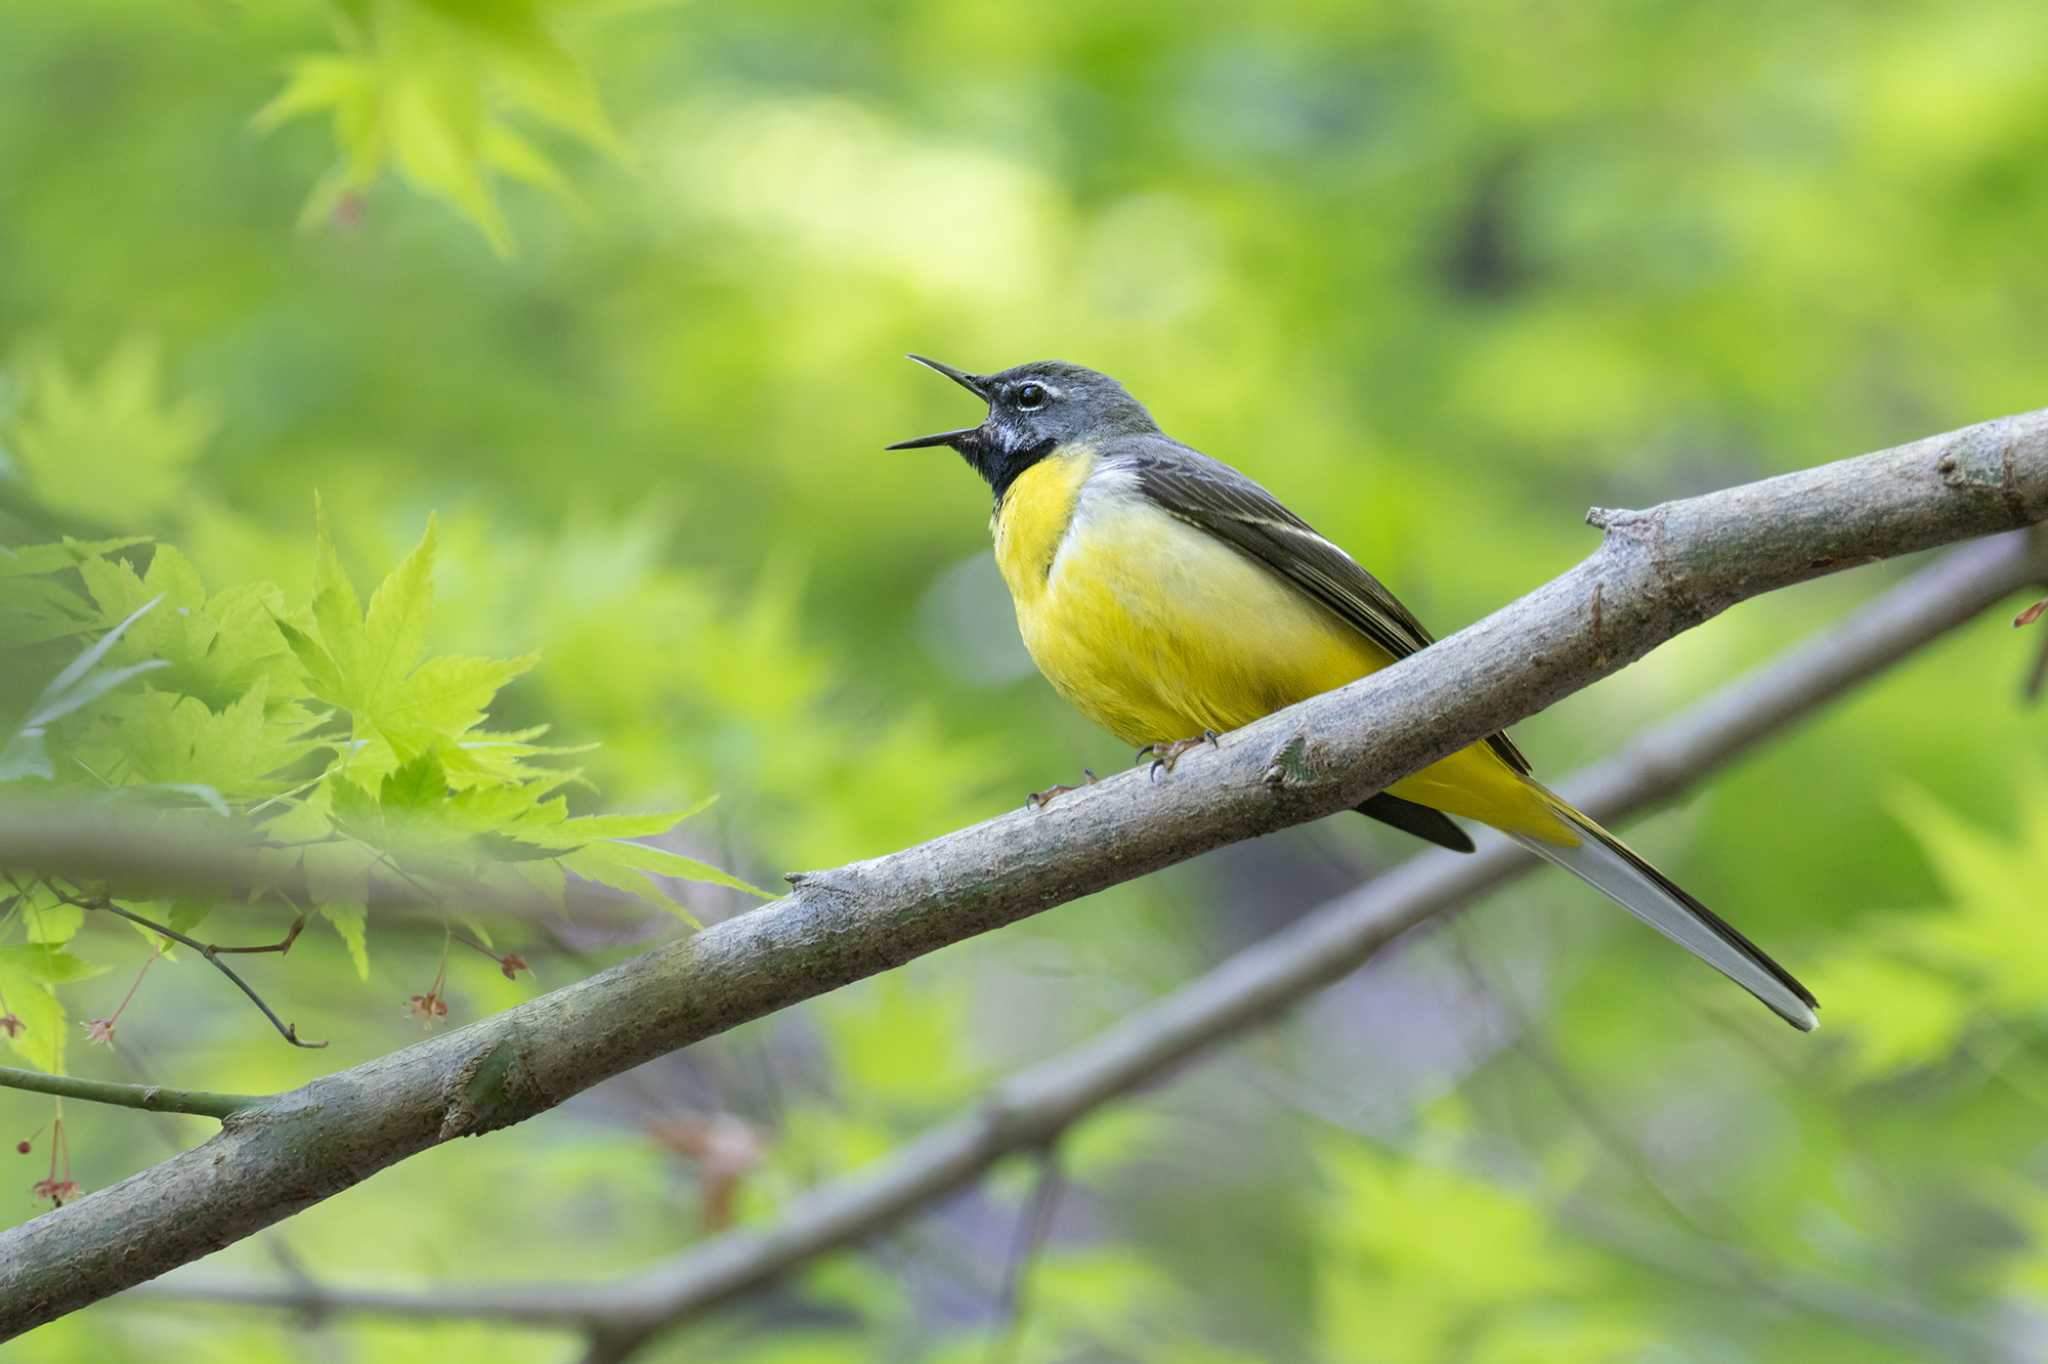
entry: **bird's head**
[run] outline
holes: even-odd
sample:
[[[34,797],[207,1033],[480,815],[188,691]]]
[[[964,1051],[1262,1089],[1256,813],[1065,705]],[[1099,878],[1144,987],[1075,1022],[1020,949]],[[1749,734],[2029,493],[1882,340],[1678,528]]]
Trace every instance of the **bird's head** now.
[[[946,376],[987,403],[987,415],[979,425],[898,442],[886,448],[894,450],[945,446],[957,450],[990,484],[999,499],[1020,474],[1061,446],[1092,443],[1120,435],[1153,432],[1159,429],[1145,408],[1110,376],[1076,365],[1055,361],[1035,362],[987,375],[973,375],[914,353],[909,358]]]

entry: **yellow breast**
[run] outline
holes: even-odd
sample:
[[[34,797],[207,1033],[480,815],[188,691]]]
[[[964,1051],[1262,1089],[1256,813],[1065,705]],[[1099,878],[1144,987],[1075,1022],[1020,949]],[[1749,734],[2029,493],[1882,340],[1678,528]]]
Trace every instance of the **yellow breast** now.
[[[1023,641],[1042,673],[1081,713],[1133,746],[1234,729],[1388,665],[1388,653],[1267,567],[1163,510],[1113,465],[1102,465],[1090,448],[1057,451],[1021,475],[1006,492],[991,523],[998,566],[1011,592]],[[1529,788],[1481,744],[1453,756],[1391,788],[1402,796],[1503,827],[1550,831],[1556,824]]]
[[[1008,491],[993,523],[997,561],[1013,597],[1024,642],[1043,673],[1083,713],[1133,745],[1229,729],[1383,667],[1389,656],[1326,610],[1232,547],[1167,514],[1112,468],[1099,468],[1092,451],[1061,451],[1027,471]]]
[[[1022,616],[1028,602],[1036,603],[1045,598],[1050,571],[1072,522],[1082,488],[1097,460],[1092,449],[1081,446],[1064,446],[1024,471],[1005,492],[991,520],[996,561]]]

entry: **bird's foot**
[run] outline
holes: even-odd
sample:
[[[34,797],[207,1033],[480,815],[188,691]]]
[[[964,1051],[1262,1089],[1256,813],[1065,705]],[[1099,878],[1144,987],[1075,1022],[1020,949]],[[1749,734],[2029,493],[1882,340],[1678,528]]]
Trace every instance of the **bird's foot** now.
[[[1031,793],[1027,798],[1027,807],[1041,810],[1059,796],[1081,788],[1080,786],[1065,784],[1057,784],[1044,790]],[[1082,785],[1094,785],[1098,779],[1092,771],[1084,768],[1083,773],[1085,780]]]
[[[1191,750],[1204,744],[1217,746],[1219,734],[1211,729],[1205,729],[1200,735],[1171,742],[1149,744],[1137,750],[1137,760],[1142,761],[1149,757],[1152,761],[1149,773],[1150,779],[1156,782],[1161,772],[1171,773],[1181,756]]]

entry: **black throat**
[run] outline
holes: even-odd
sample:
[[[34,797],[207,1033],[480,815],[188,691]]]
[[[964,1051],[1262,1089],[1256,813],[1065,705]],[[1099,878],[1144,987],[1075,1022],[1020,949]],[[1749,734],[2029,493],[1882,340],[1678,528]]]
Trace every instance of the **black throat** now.
[[[1030,447],[1014,451],[1001,449],[981,438],[960,452],[991,486],[995,503],[999,507],[1008,489],[1025,471],[1051,454],[1058,444],[1057,439],[1047,438]]]

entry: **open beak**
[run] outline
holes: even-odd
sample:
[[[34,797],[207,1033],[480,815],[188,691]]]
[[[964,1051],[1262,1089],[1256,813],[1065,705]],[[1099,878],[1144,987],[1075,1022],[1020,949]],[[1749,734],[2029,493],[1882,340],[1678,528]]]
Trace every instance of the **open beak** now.
[[[962,441],[976,434],[980,430],[978,426],[928,435],[894,443],[884,447],[889,450],[900,450],[943,446],[956,447]],[[913,353],[907,357],[945,376],[985,401],[987,394],[980,378],[938,361]]]

